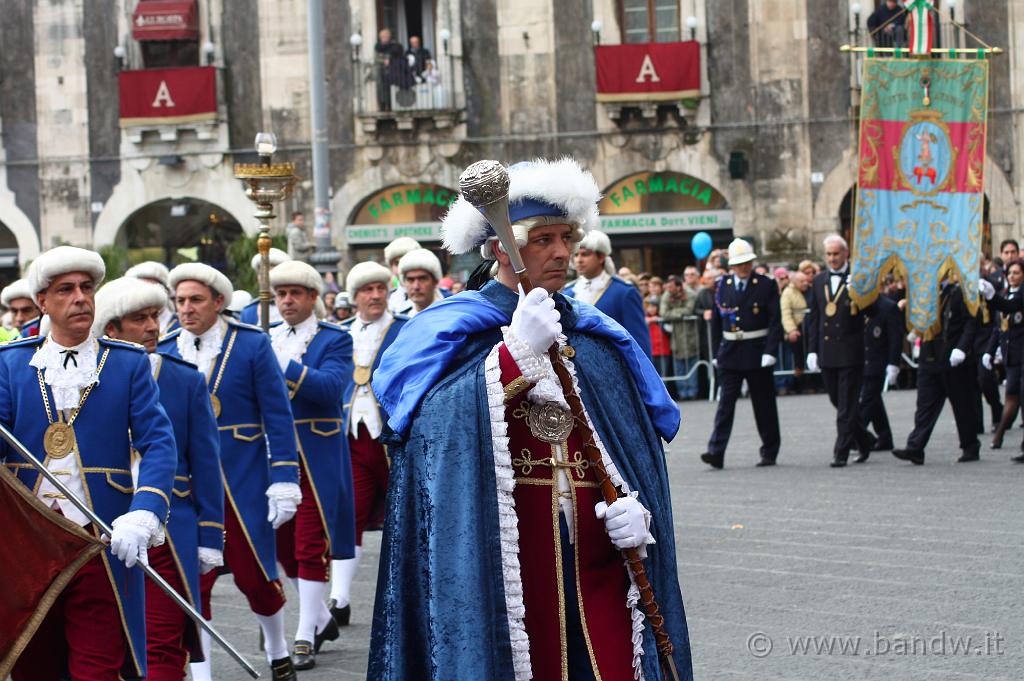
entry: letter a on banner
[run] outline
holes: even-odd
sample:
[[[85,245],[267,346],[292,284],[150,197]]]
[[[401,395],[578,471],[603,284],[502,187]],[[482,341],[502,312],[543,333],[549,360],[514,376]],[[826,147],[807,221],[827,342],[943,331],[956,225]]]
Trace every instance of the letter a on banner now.
[[[151,106],[154,108],[158,108],[163,107],[172,108],[176,107],[175,103],[171,97],[166,81],[162,80],[160,83],[156,96]]]
[[[650,78],[650,82],[657,83],[661,80],[656,71],[651,58],[650,54],[645,54],[640,70],[635,82],[640,83],[645,82],[647,78]]]

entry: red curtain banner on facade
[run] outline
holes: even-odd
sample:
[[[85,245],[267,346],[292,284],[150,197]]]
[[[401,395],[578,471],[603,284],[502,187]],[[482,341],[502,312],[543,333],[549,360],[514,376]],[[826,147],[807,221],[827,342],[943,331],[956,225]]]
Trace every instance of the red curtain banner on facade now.
[[[178,123],[214,119],[217,113],[216,74],[214,67],[189,67],[185,68],[154,69],[131,71],[123,71],[119,74],[120,96],[120,117],[122,126],[164,123]]]
[[[132,38],[138,41],[173,40],[198,40],[198,26],[195,0],[139,0],[132,18]]]
[[[595,47],[598,101],[641,101],[645,100],[662,101],[700,96],[700,47],[697,41],[612,45]]]
[[[104,545],[76,524],[49,509],[4,467],[0,464],[0,523],[4,528],[4,537],[0,544],[0,570],[5,575],[0,584],[0,611],[5,615],[0,620],[0,679],[6,679],[17,660],[60,594],[82,566],[104,549]]]

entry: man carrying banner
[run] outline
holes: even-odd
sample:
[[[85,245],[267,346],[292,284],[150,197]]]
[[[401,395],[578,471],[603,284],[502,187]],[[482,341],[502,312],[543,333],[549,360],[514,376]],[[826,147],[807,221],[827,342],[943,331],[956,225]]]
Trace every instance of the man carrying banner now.
[[[351,461],[355,508],[355,545],[353,558],[333,561],[332,568],[331,610],[341,626],[349,624],[351,612],[351,585],[361,560],[363,532],[383,508],[388,483],[390,462],[382,438],[385,418],[370,383],[384,353],[395,340],[408,318],[403,315],[393,315],[388,308],[388,284],[392,275],[388,269],[374,262],[363,262],[351,268],[346,280],[347,296],[355,304],[356,314],[340,324],[352,336],[354,367],[351,380],[346,381],[342,400],[345,407],[344,431],[347,435]],[[345,513],[338,517],[339,526],[346,526],[351,521]]]
[[[177,450],[177,466],[166,530],[168,542],[149,551],[149,563],[172,587],[196,608],[200,607],[200,577],[223,564],[223,490],[219,453],[219,438],[204,379],[194,366],[174,357],[156,352],[160,328],[167,306],[167,292],[159,283],[143,283],[128,275],[103,286],[96,296],[94,334],[141,345],[149,354],[149,362],[159,390],[160,402],[171,419]],[[209,635],[201,631],[152,581],[146,580],[146,632],[149,681],[181,681],[187,661],[202,662],[209,657]]]
[[[133,679],[146,677],[146,654],[143,573],[134,564],[147,561],[147,549],[165,541],[162,524],[167,517],[176,460],[174,437],[170,421],[161,405],[144,351],[135,345],[93,336],[94,294],[106,271],[102,259],[94,252],[63,245],[41,254],[31,265],[27,279],[38,306],[51,320],[50,334],[12,342],[0,348],[0,421],[32,452],[56,475],[113,530],[109,549],[84,565],[69,583],[22,654],[12,673],[12,681],[59,681],[69,672],[72,679]],[[98,532],[85,514],[5,443],[0,452],[8,468],[50,508],[94,535]],[[132,481],[132,449],[140,455],[137,480]]]
[[[904,316],[897,303],[886,295],[880,295],[875,304],[865,312],[863,380],[859,400],[860,417],[865,429],[874,426],[872,451],[888,451],[894,448],[894,441],[883,397],[885,386],[895,387],[899,373],[899,366],[905,331]],[[864,463],[868,458],[862,451],[853,463]]]
[[[182,328],[163,338],[158,345],[160,351],[195,364],[206,379],[210,400],[220,433],[220,450],[225,486],[225,563],[259,622],[264,635],[266,653],[274,681],[286,681],[296,677],[284,633],[284,593],[277,575],[274,531],[293,517],[302,499],[294,425],[287,390],[267,335],[257,328],[231,320],[220,314],[232,293],[231,283],[222,273],[203,263],[187,263],[172,269],[169,279]],[[218,573],[214,571],[202,576],[200,585],[204,616],[210,617],[210,595]],[[194,679],[210,679],[208,662],[191,667]]]
[[[35,336],[39,334],[40,312],[33,296],[27,279],[22,278],[15,281],[0,291],[0,303],[11,311],[13,324],[23,338]]]
[[[313,311],[324,287],[320,274],[306,262],[294,260],[277,265],[270,273],[270,282],[283,321],[270,328],[271,344],[288,387],[298,440],[302,501],[294,518],[277,530],[277,556],[288,577],[295,583],[299,596],[299,618],[292,655],[296,670],[313,669],[322,642],[339,638],[338,627],[325,603],[332,556],[349,559],[354,556],[354,518],[351,462],[343,427],[341,396],[352,382],[352,337],[334,324],[318,321]]]

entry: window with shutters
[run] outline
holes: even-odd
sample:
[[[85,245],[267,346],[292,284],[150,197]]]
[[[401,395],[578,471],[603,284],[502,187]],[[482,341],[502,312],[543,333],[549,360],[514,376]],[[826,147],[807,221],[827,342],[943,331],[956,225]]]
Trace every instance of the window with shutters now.
[[[619,0],[619,24],[621,28],[624,43],[672,42],[680,40],[680,10],[678,0]]]

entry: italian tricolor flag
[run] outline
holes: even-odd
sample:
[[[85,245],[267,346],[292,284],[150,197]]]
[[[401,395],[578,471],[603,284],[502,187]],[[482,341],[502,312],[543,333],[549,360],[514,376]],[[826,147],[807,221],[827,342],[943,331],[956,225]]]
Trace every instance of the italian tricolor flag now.
[[[914,0],[905,7],[909,17],[909,32],[911,53],[917,55],[930,55],[934,39],[935,29],[935,10],[932,0]]]

